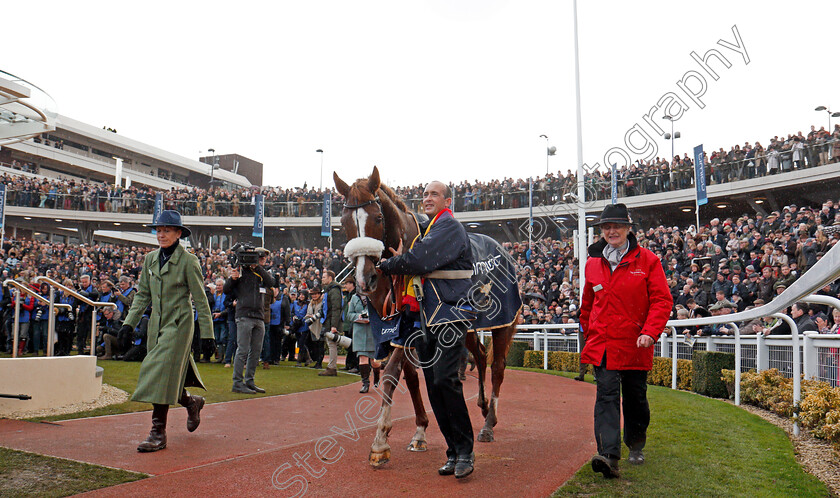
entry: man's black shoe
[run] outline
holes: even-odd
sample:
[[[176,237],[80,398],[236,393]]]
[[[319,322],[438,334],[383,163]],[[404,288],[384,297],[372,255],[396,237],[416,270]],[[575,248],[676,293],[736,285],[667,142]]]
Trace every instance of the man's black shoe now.
[[[257,392],[243,385],[239,386],[235,384],[232,388],[232,392],[236,393],[249,394],[254,394]]]
[[[448,458],[446,462],[442,467],[438,469],[438,473],[443,476],[452,475],[455,473],[456,463],[456,458],[453,456]]]
[[[466,477],[472,473],[474,469],[474,452],[468,456],[460,457],[457,459],[454,473],[456,478],[460,479]]]
[[[616,478],[620,477],[618,465],[618,460],[614,458],[610,458],[600,455],[595,455],[591,461],[591,465],[594,472],[602,473],[605,478]]]
[[[631,450],[629,454],[628,463],[635,465],[640,465],[644,464],[645,460],[642,450]]]
[[[253,383],[245,383],[246,387],[258,393],[266,393],[265,389],[261,388],[257,386]]]

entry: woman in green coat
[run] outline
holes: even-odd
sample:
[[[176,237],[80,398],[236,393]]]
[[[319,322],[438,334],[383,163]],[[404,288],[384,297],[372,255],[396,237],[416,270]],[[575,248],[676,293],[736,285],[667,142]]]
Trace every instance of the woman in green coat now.
[[[141,365],[137,387],[131,400],[153,403],[152,427],[149,437],[137,447],[140,452],[157,451],[166,447],[166,424],[169,406],[178,403],[186,407],[188,412],[187,429],[192,433],[200,423],[199,413],[205,402],[203,397],[191,395],[184,388],[192,386],[205,389],[190,353],[194,330],[192,301],[196,307],[202,338],[212,338],[213,330],[210,309],[205,295],[202,273],[197,256],[188,253],[178,240],[190,236],[190,230],[182,225],[180,213],[168,210],[161,213],[156,224],[149,225],[157,229],[157,239],[161,248],[146,255],[139,280],[138,291],[122,327],[129,333],[137,326],[145,309],[151,304],[152,309],[147,330],[147,355]]]
[[[367,305],[366,298],[354,293],[349,303],[346,315],[347,319],[353,322],[353,339],[352,348],[359,357],[359,369],[362,381],[362,386],[360,393],[369,393],[370,383],[369,379],[372,371],[374,375],[374,387],[378,387],[379,379],[380,364],[375,359],[375,352],[376,348],[367,313]],[[362,363],[363,357],[367,357],[367,364]]]

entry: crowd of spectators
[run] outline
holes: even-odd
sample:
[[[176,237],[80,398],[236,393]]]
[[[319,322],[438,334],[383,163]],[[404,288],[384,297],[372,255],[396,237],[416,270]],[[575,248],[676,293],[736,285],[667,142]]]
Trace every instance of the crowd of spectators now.
[[[659,256],[674,298],[673,318],[687,318],[740,311],[769,302],[810,269],[840,238],[840,234],[826,235],[822,227],[840,223],[840,206],[830,200],[818,207],[790,205],[765,217],[759,214],[712,220],[700,230],[661,226],[635,230],[638,243]],[[30,240],[5,240],[0,252],[0,274],[3,280],[12,278],[46,296],[49,288],[34,284],[35,276],[46,275],[68,286],[83,290],[88,287],[87,278],[91,280],[97,299],[123,301],[119,296],[135,285],[144,257],[153,248],[117,244],[71,245]],[[517,263],[519,288],[524,301],[523,322],[527,324],[559,324],[577,322],[579,273],[572,239],[545,237],[528,246],[528,242],[504,242],[503,246]],[[285,296],[319,287],[324,270],[331,270],[337,274],[348,264],[341,250],[277,248],[270,253],[268,264],[278,278],[280,293]],[[215,249],[195,249],[204,273],[209,302],[213,302],[217,283],[228,277],[231,271],[227,250]],[[26,323],[26,350],[36,352],[45,350],[46,307],[26,298],[22,303],[21,323]],[[14,315],[14,299],[8,288],[4,287],[0,306],[2,313],[0,349],[8,351],[11,346]],[[804,315],[817,325],[816,330],[837,332],[840,313],[832,314],[827,307],[812,304]],[[102,334],[118,330],[125,305],[115,313],[98,312],[97,316]],[[783,323],[745,323],[751,333],[785,333]],[[692,335],[728,334],[732,332],[723,327],[685,329],[680,332]],[[840,297],[839,280],[820,290],[819,294]],[[65,328],[71,328],[81,316],[77,313],[59,317]],[[59,293],[59,301],[78,309],[80,303]],[[125,351],[130,344],[113,340],[109,346]],[[790,312],[802,316],[802,305]],[[98,346],[107,343],[103,334],[97,341]]]
[[[229,190],[218,187],[207,189],[188,186],[161,191],[147,187],[132,186],[128,188],[81,180],[11,175],[4,173],[3,179],[8,191],[8,205],[122,213],[152,213],[156,193],[163,193],[167,209],[175,209],[186,215],[229,216],[254,216],[253,198],[257,194],[265,194],[265,215],[271,217],[321,216],[324,191],[306,186],[294,188],[272,187],[254,187]],[[728,151],[723,148],[704,154],[706,184],[711,185],[749,179],[837,162],[840,157],[840,123],[830,132],[823,127],[812,126],[808,134],[800,132],[771,138],[766,148],[759,142],[731,146]],[[616,184],[619,197],[625,197],[694,188],[694,160],[686,153],[681,157],[640,160],[616,170]],[[500,180],[465,182],[451,185],[455,211],[474,211],[526,207],[529,201],[529,179],[504,178]],[[577,193],[577,177],[571,170],[564,175],[551,173],[533,180],[534,204],[553,204],[565,201],[566,193]],[[587,198],[606,199],[611,195],[611,170],[606,168],[585,174]],[[394,187],[412,209],[419,211],[424,185]],[[0,157],[0,164],[24,171],[34,171],[36,165]],[[333,191],[333,212],[339,212],[344,199]]]

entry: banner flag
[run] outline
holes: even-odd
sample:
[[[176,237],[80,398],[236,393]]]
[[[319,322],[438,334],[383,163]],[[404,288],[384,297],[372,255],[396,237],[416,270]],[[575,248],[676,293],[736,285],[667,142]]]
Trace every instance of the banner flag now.
[[[255,207],[254,222],[252,236],[262,238],[264,237],[264,195],[260,194],[257,194],[254,199],[255,203]]]
[[[323,204],[322,215],[321,236],[328,237],[331,235],[331,193],[327,191],[324,195],[324,202]]]
[[[708,201],[707,196],[707,192],[705,178],[705,167],[703,149],[703,145],[701,144],[694,148],[696,197],[698,206],[707,204]]]

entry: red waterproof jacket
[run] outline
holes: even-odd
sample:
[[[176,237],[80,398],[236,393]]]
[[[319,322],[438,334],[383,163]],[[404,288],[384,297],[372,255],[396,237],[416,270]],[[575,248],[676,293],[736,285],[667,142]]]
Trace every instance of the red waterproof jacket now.
[[[661,263],[658,257],[649,250],[639,247],[632,231],[628,237],[630,244],[628,251],[613,272],[602,253],[607,241],[603,239],[588,248],[589,257],[585,269],[586,280],[581,304],[580,321],[586,341],[581,359],[583,363],[600,365],[606,351],[606,369],[611,370],[651,370],[654,347],[638,348],[636,344],[639,336],[644,334],[658,340],[664,329],[672,308],[673,302]]]

